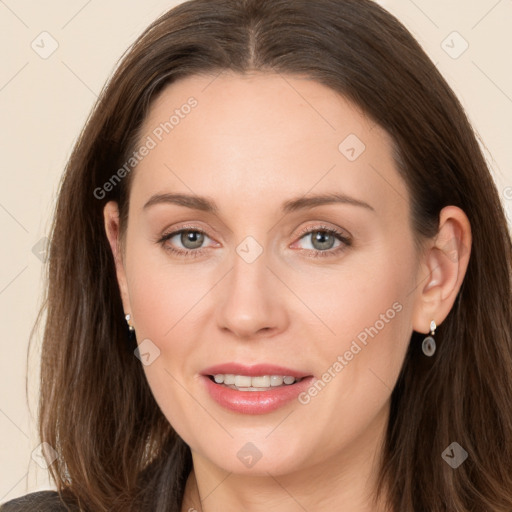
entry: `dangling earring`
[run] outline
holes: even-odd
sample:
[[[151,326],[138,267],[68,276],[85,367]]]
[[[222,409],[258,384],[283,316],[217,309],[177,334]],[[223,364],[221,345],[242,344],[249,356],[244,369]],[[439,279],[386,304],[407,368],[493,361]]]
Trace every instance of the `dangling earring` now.
[[[130,322],[131,316],[130,314],[126,314],[125,317],[127,324],[128,322],[129,331],[132,332],[134,331],[134,327]]]
[[[436,328],[436,324],[433,319],[430,324],[431,335],[425,337],[422,343],[422,347],[423,353],[427,356],[432,357],[436,350],[436,345],[435,341],[433,337],[435,333]]]

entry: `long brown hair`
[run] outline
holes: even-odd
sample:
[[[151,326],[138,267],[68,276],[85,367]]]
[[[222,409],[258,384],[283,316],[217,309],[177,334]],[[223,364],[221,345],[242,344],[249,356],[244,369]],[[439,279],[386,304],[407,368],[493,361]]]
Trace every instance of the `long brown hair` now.
[[[449,204],[462,208],[471,222],[473,241],[468,269],[454,307],[436,334],[438,350],[434,358],[423,358],[420,347],[423,334],[413,333],[402,370],[391,397],[391,412],[380,471],[380,487],[389,489],[390,507],[394,512],[427,511],[512,511],[512,321],[511,282],[512,244],[500,199],[473,130],[459,101],[421,47],[399,21],[371,0],[191,0],[173,8],[153,23],[131,47],[105,87],[69,159],[60,190],[51,237],[45,331],[43,341],[39,419],[41,440],[50,444],[60,456],[49,468],[59,491],[87,511],[180,511],[186,479],[192,467],[190,449],[173,430],[154,400],[139,360],[133,354],[137,342],[129,337],[120,298],[113,258],[104,230],[103,208],[108,199],[119,202],[123,229],[126,225],[131,174],[111,187],[103,187],[133,153],[141,125],[157,93],[180,77],[230,70],[241,74],[253,70],[309,77],[344,95],[393,137],[396,166],[409,189],[411,200],[411,225],[418,241],[436,235],[440,210]],[[468,459],[454,470],[440,456],[453,441],[468,451]]]

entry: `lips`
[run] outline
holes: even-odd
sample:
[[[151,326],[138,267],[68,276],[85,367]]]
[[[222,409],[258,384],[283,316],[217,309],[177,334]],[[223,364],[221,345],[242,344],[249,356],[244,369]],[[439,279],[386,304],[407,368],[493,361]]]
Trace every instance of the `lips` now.
[[[258,364],[249,366],[240,364],[238,363],[230,362],[209,367],[202,371],[202,375],[211,376],[219,374],[225,374],[244,375],[253,377],[267,375],[293,376],[297,379],[310,376],[312,374],[298,370],[271,364]]]
[[[297,398],[299,394],[308,388],[314,379],[312,375],[300,370],[269,364],[260,364],[248,366],[237,363],[227,363],[209,367],[202,371],[202,379],[207,391],[212,399],[224,408],[241,414],[262,414],[270,412],[284,406]],[[251,388],[236,389],[236,386],[228,386],[222,383],[215,382],[215,376],[230,375],[253,377],[270,376],[295,377],[294,383],[262,388],[262,390]],[[239,379],[245,382],[247,380]]]

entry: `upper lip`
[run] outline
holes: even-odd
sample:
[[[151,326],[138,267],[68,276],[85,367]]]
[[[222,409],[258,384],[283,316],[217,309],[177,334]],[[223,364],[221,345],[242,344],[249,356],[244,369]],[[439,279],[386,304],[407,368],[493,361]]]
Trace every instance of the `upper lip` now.
[[[212,366],[207,368],[202,371],[202,375],[208,375],[229,374],[251,376],[275,375],[282,376],[292,376],[298,378],[310,376],[311,374],[298,370],[272,364],[263,363],[251,365],[246,365],[234,362],[228,362]]]

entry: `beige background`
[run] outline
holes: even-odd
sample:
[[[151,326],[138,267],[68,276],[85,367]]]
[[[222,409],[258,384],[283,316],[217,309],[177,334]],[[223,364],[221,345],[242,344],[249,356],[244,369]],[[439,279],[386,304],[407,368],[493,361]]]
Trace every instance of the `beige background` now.
[[[45,472],[30,455],[38,445],[34,415],[37,397],[37,352],[29,367],[30,411],[25,390],[27,345],[30,331],[36,316],[42,291],[43,264],[40,250],[49,225],[49,220],[61,174],[74,142],[101,88],[121,54],[142,30],[161,13],[179,2],[166,0],[109,0],[55,0],[48,2],[17,0],[0,0],[0,43],[3,48],[0,72],[0,129],[1,153],[0,222],[2,237],[0,253],[0,307],[2,338],[0,366],[0,503],[37,489],[52,488]],[[512,0],[382,0],[381,4],[393,13],[411,30],[459,96],[472,122],[485,145],[485,152],[512,226],[512,159],[511,130],[512,108],[512,78],[510,52],[512,45]],[[56,51],[45,59],[39,55],[52,49],[52,37],[58,44]],[[464,39],[470,46],[458,59],[452,57],[464,47]],[[40,35],[44,30],[52,36]]]

